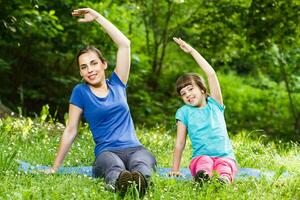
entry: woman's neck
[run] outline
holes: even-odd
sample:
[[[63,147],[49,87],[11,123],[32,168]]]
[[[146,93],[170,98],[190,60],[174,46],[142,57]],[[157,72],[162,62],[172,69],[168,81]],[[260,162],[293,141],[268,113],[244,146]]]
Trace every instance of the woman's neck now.
[[[91,89],[91,90],[96,96],[101,97],[105,97],[107,96],[109,91],[108,88],[107,83],[105,82],[103,83],[102,83],[98,85],[89,85]]]

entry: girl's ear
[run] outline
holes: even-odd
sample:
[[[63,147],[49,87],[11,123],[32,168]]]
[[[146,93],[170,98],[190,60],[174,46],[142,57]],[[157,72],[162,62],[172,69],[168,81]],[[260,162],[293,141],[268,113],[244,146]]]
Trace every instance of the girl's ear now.
[[[204,94],[204,92],[205,91],[201,90],[201,93]]]

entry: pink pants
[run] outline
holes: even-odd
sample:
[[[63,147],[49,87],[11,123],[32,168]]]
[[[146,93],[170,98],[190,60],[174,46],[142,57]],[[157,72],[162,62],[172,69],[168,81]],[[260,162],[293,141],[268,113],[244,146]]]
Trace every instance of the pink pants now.
[[[232,182],[234,178],[234,176],[237,172],[237,169],[236,164],[234,160],[229,158],[211,157],[207,156],[203,155],[205,156],[200,156],[196,157],[190,162],[190,166],[189,166],[192,176],[195,176],[196,174],[199,170],[204,170],[210,177],[213,175],[213,171],[215,171],[221,176],[226,176]]]

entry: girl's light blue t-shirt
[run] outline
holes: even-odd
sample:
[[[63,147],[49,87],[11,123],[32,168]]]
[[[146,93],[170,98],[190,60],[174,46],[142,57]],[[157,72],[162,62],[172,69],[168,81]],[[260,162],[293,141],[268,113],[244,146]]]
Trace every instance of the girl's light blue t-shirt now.
[[[180,120],[187,128],[188,134],[191,141],[193,152],[192,157],[194,158],[198,156],[205,155],[213,157],[227,157],[231,158],[235,160],[235,158],[231,142],[228,136],[226,125],[224,117],[224,112],[225,106],[221,105],[211,97],[207,97],[207,105],[204,107],[196,107],[188,105],[185,105],[178,109],[176,113],[176,120]]]
[[[83,83],[75,86],[71,94],[70,103],[82,109],[84,117],[88,123],[93,136],[94,141],[96,145],[94,151],[96,157],[102,152],[108,150],[108,151],[117,150],[133,147],[141,146],[141,144],[137,138],[133,122],[127,101],[126,91],[126,87],[119,78],[114,71],[110,79],[106,80],[109,90],[108,96],[101,98],[96,96],[91,90],[88,84]]]

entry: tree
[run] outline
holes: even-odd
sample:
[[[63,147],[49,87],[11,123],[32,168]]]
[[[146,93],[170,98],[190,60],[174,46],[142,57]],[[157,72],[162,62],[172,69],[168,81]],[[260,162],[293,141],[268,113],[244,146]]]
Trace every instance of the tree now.
[[[168,45],[175,33],[177,31],[184,25],[193,19],[194,14],[198,11],[200,6],[198,5],[190,7],[194,1],[186,1],[188,2],[180,1],[169,0],[163,1],[154,0],[148,1],[144,1],[136,0],[134,4],[139,17],[140,15],[141,17],[144,28],[145,34],[146,52],[150,57],[152,73],[150,77],[150,85],[153,85],[153,88],[156,88],[164,65],[164,60],[166,52],[166,49]]]

